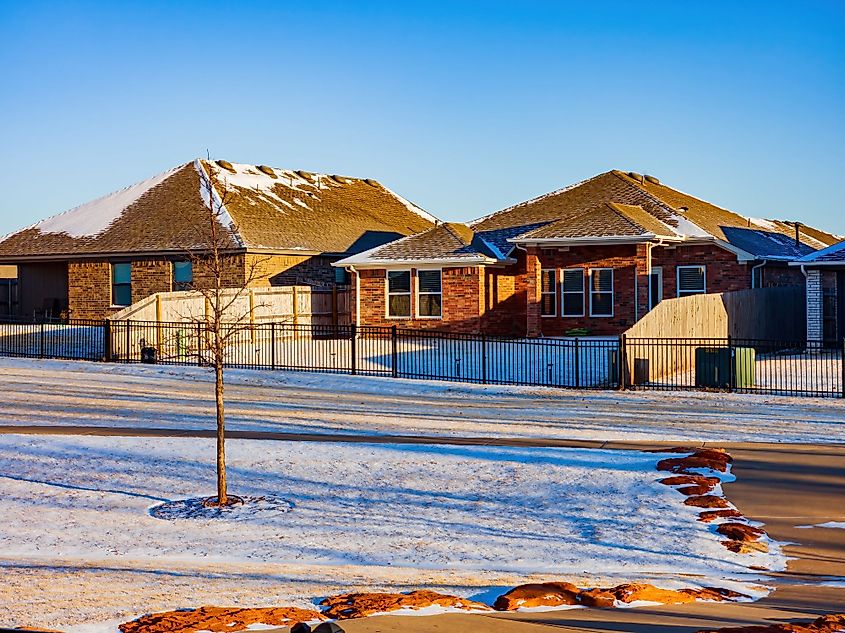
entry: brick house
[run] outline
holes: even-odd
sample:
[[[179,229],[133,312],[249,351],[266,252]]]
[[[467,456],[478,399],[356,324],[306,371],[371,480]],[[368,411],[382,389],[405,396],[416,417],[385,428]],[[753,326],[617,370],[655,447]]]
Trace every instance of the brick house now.
[[[628,328],[663,299],[699,293],[728,291],[767,286],[803,284],[803,275],[788,262],[836,242],[835,236],[799,224],[747,218],[671,188],[653,177],[614,170],[481,218],[469,224],[447,223],[335,262],[355,276],[358,324],[518,336],[561,336],[579,328],[597,335],[619,334]]]
[[[432,227],[436,219],[373,180],[354,178],[198,159],[19,231],[0,240],[0,265],[16,266],[16,304],[5,311],[27,318],[42,315],[100,319],[154,293],[203,286],[205,273],[196,257],[187,258],[197,242],[197,226],[208,219],[204,200],[211,189],[226,200],[220,235],[225,239],[225,275],[230,285],[240,286],[250,277],[252,286],[347,284],[343,271],[330,266],[336,260]],[[248,273],[258,267],[258,276]]]
[[[845,242],[839,242],[826,248],[807,255],[791,263],[793,267],[801,271],[806,277],[807,340],[811,343],[817,344],[822,341],[839,345],[845,337]]]

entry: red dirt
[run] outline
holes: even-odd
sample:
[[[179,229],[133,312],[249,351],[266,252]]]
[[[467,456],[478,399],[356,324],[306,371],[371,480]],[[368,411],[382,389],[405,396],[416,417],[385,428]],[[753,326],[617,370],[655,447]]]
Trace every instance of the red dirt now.
[[[776,624],[727,628],[700,630],[696,633],[836,633],[845,629],[845,614],[833,614],[823,616],[808,624],[786,623],[780,623]]]
[[[684,500],[685,505],[703,508],[728,508],[729,504],[723,497],[712,495],[704,495],[702,496],[692,496]]]
[[[658,462],[657,466],[657,470],[693,475],[690,469],[709,469],[721,472],[726,472],[728,464],[732,462],[732,457],[727,453],[720,449],[703,448],[691,451],[691,454],[684,457],[672,458],[667,458]],[[671,451],[674,452],[687,452],[685,451]]]
[[[672,590],[662,589],[643,583],[630,583],[608,588],[579,589],[573,585],[565,583],[546,583],[522,585],[497,598],[494,608],[501,611],[511,611],[524,607],[553,607],[563,605],[581,605],[589,607],[613,607],[619,602],[628,604],[637,601],[648,601],[666,604],[685,604],[697,601],[718,601],[733,600],[749,597],[739,593],[719,588],[709,588]]]
[[[528,608],[533,607],[552,607],[564,605],[579,605],[577,598],[581,590],[573,584],[564,582],[550,582],[546,583],[525,584],[517,587],[498,597],[494,604],[494,609],[501,611],[512,611],[522,607]]]
[[[768,552],[768,545],[764,542],[755,541],[747,542],[727,540],[720,543],[730,551],[741,554],[745,554],[755,552]]]
[[[420,609],[435,605],[467,610],[491,610],[486,605],[466,599],[425,590],[421,590],[404,594],[384,593],[354,593],[341,595],[324,599],[319,605],[327,607],[322,614],[329,618],[340,620],[365,617],[378,613],[394,611],[405,608],[414,609]]]
[[[172,611],[146,615],[129,622],[122,624],[118,627],[122,633],[178,633],[202,630],[217,632],[243,631],[251,624],[261,624],[277,626],[289,626],[295,623],[327,619],[316,611],[290,607],[246,608],[233,608],[204,606],[197,609],[186,611]]]
[[[760,537],[765,534],[765,530],[741,523],[725,523],[720,525],[716,529],[717,532],[725,536],[730,540],[746,543],[759,540]]]
[[[738,518],[743,516],[738,510],[730,508],[725,509],[721,509],[704,511],[699,514],[698,520],[707,523],[709,523],[719,518]]]
[[[710,485],[714,487],[720,483],[719,478],[692,474],[694,475],[676,475],[662,479],[660,483],[671,486],[690,485]]]
[[[698,484],[699,485],[693,485],[680,487],[676,489],[680,493],[687,496],[696,496],[705,495],[709,493],[713,490],[713,486],[708,485],[706,484],[702,485]]]

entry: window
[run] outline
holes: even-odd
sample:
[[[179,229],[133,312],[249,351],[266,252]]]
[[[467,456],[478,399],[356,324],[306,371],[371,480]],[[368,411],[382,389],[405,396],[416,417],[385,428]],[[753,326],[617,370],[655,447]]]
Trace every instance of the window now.
[[[698,265],[694,266],[678,266],[677,271],[677,296],[680,297],[698,294],[702,294],[706,292],[706,270],[704,265]]]
[[[580,316],[584,316],[585,312],[584,289],[584,271],[580,268],[563,270],[562,287],[562,316],[567,317]]]
[[[614,293],[613,292],[613,269],[608,268],[590,269],[590,315],[598,317],[609,317],[613,316]]]
[[[388,296],[387,317],[411,317],[411,291],[410,282],[411,278],[410,271],[387,271],[387,292]]]
[[[349,283],[348,272],[345,268],[339,267],[335,267],[334,271],[335,277],[335,284],[340,285],[345,285]]]
[[[545,269],[541,271],[541,316],[550,317],[556,316],[557,306],[557,294],[556,269]]]
[[[417,270],[417,282],[418,304],[417,311],[419,317],[437,318],[441,317],[442,303],[442,289],[441,270]]]
[[[114,263],[112,266],[112,305],[119,306],[127,306],[131,304],[131,263]]]
[[[178,262],[173,262],[172,272],[173,276],[173,281],[172,285],[174,290],[181,291],[190,290],[193,282],[193,275],[192,262],[188,261],[180,261]]]

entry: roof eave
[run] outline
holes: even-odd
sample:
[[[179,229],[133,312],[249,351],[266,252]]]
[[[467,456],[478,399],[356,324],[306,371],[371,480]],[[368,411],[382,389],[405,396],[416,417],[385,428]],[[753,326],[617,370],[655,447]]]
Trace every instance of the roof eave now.
[[[332,266],[345,268],[352,267],[360,269],[374,269],[398,267],[439,266],[468,266],[491,265],[506,263],[514,263],[515,260],[498,260],[486,257],[458,258],[395,259],[375,260],[370,259],[356,261],[353,257],[331,263]]]

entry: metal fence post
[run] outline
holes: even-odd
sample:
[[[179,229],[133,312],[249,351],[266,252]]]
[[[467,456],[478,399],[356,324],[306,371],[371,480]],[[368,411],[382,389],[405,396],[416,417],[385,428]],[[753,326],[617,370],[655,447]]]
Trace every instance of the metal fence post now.
[[[40,324],[39,350],[39,358],[44,358],[45,350],[45,323],[42,321]]]
[[[103,357],[106,362],[111,361],[112,357],[111,322],[109,319],[104,319],[103,332]]]
[[[618,370],[618,375],[619,389],[624,391],[627,387],[627,371],[628,367],[627,358],[627,339],[624,333],[619,338],[619,348],[618,361],[619,365]]]
[[[198,366],[202,367],[202,323],[198,321],[197,326],[197,362]]]
[[[392,369],[392,377],[396,378],[398,376],[397,355],[397,341],[398,333],[397,326],[393,325],[391,328],[391,347]]]
[[[351,361],[351,374],[356,376],[357,372],[357,325],[353,322],[350,327],[351,327],[350,349]]]
[[[728,368],[728,391],[735,391],[736,387],[735,366],[735,352],[733,348],[733,341],[730,333],[727,338],[728,354],[729,367]]]
[[[485,334],[481,334],[481,354],[482,376],[482,384],[487,384],[487,338]]]
[[[575,386],[576,388],[580,387],[580,352],[579,339],[576,337],[574,341],[574,360],[575,382]]]
[[[130,340],[131,330],[131,324],[132,322],[128,320],[124,322],[125,330],[125,348],[126,362],[130,362],[131,360]]]
[[[273,320],[270,324],[270,335],[271,357],[271,369],[274,370],[276,369],[276,330],[275,323]]]
[[[840,397],[845,398],[845,338],[843,338],[841,349],[840,363],[841,385],[841,392]]]

